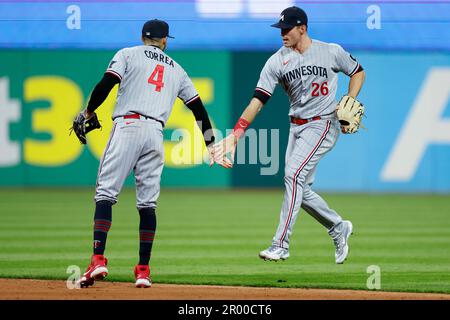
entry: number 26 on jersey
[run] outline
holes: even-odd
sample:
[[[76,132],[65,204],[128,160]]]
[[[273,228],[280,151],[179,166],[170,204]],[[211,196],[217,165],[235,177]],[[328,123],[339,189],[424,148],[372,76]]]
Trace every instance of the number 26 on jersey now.
[[[327,81],[324,82],[320,84],[320,83],[313,82],[312,85],[312,90],[313,88],[312,95],[314,97],[316,97],[320,95],[326,96],[327,94],[328,96],[329,90],[327,85]]]

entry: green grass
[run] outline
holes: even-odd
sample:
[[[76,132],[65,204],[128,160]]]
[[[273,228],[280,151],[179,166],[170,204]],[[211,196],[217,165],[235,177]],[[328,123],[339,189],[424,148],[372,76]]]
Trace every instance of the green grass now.
[[[381,268],[381,289],[389,291],[438,292],[450,293],[450,196],[434,195],[324,195],[325,200],[346,219],[352,220],[355,234],[350,238],[351,249],[349,258],[343,266],[334,264],[334,247],[324,228],[302,210],[297,221],[291,243],[291,257],[285,262],[265,262],[258,259],[257,253],[269,245],[277,224],[283,194],[283,190],[237,191],[169,190],[162,190],[158,211],[158,228],[151,262],[153,281],[159,283],[239,285],[258,286],[367,289],[367,266],[376,265]],[[93,189],[34,189],[30,190],[0,190],[0,277],[54,279],[67,279],[67,266],[78,265],[84,271],[90,258],[92,243]],[[110,281],[133,281],[132,270],[138,259],[138,216],[135,206],[134,190],[124,190],[117,205],[113,209],[113,224],[109,234],[106,255],[109,259]]]

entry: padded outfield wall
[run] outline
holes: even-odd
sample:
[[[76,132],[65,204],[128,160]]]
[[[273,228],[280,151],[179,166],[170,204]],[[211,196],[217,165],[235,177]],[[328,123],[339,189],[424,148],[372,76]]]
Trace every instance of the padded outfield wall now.
[[[450,0],[417,1],[413,0],[321,0],[307,1],[285,0],[80,0],[0,0],[0,186],[93,186],[101,153],[106,143],[111,125],[110,116],[117,88],[98,111],[104,128],[90,134],[88,147],[82,147],[68,132],[73,116],[86,105],[91,91],[117,49],[138,44],[143,21],[158,17],[169,22],[174,39],[169,42],[168,53],[183,65],[192,77],[219,134],[230,128],[250,99],[264,61],[280,46],[279,30],[270,27],[284,7],[297,5],[305,9],[309,17],[309,33],[313,38],[339,43],[357,57],[367,71],[367,80],[360,97],[366,106],[365,130],[353,136],[341,136],[335,149],[320,163],[316,181],[317,188],[331,191],[450,192]],[[279,87],[239,146],[237,164],[233,170],[211,169],[202,162],[202,140],[190,111],[178,100],[164,133],[166,160],[162,181],[163,186],[229,187],[234,186],[263,187],[279,187],[283,185],[284,150],[286,146],[288,129],[288,101]],[[345,93],[348,79],[341,77],[337,99]],[[249,145],[258,146],[256,153]],[[132,177],[126,183],[132,185]]]
[[[335,149],[320,163],[316,181],[317,188],[332,191],[385,191],[450,192],[450,53],[388,53],[353,51],[367,71],[367,81],[360,97],[367,107],[367,117],[364,122],[367,129],[355,135],[342,135]],[[0,185],[5,186],[72,186],[93,186],[101,153],[106,143],[111,125],[110,115],[113,108],[115,89],[99,111],[104,130],[91,133],[87,147],[81,146],[73,136],[68,136],[73,116],[86,105],[90,92],[103,73],[115,51],[45,50],[17,50],[3,49],[0,53],[0,87]],[[184,186],[225,187],[229,186],[278,187],[283,184],[283,167],[288,128],[288,100],[279,87],[251,128],[262,130],[248,132],[248,137],[239,144],[244,152],[233,170],[224,170],[218,167],[210,169],[202,160],[201,137],[190,111],[179,100],[175,105],[165,132],[166,163],[162,181],[162,186]],[[168,51],[184,67],[192,77],[205,103],[214,125],[223,134],[227,128],[231,128],[251,97],[261,69],[271,52]],[[248,144],[243,145],[253,138],[258,144],[258,153],[250,155]],[[342,76],[338,97],[345,93],[348,80]],[[343,171],[347,178],[342,178]]]

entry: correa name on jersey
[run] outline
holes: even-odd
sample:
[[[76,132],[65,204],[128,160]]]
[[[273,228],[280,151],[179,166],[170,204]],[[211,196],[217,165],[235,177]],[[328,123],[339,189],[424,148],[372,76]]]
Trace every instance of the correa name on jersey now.
[[[292,70],[286,73],[282,76],[283,82],[288,83],[302,76],[307,76],[311,75],[325,77],[323,78],[328,78],[328,75],[327,70],[325,67],[317,66],[302,66],[302,67]]]
[[[145,50],[144,52],[147,57],[156,61],[162,62],[173,67],[174,67],[174,63],[172,59],[167,56],[163,54],[151,51]]]

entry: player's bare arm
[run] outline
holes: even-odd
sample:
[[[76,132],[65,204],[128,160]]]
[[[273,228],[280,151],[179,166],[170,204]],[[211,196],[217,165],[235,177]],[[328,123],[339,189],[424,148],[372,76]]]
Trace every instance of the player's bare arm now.
[[[262,108],[264,103],[257,98],[252,98],[249,104],[243,112],[241,116],[237,122],[232,133],[225,138],[214,146],[214,155],[216,162],[220,161],[222,166],[226,168],[231,168],[233,162],[237,143],[240,137],[244,135],[245,131],[254,120]],[[230,152],[230,160],[225,156]]]
[[[246,120],[250,123],[254,122],[253,121],[261,110],[263,106],[263,104],[260,100],[256,98],[252,98],[249,104],[246,108],[242,114],[240,118],[242,118]]]
[[[366,71],[362,70],[358,72],[357,72],[353,75],[352,75],[350,79],[349,86],[348,95],[354,98],[356,98],[358,95],[364,83],[365,79],[365,72]]]

